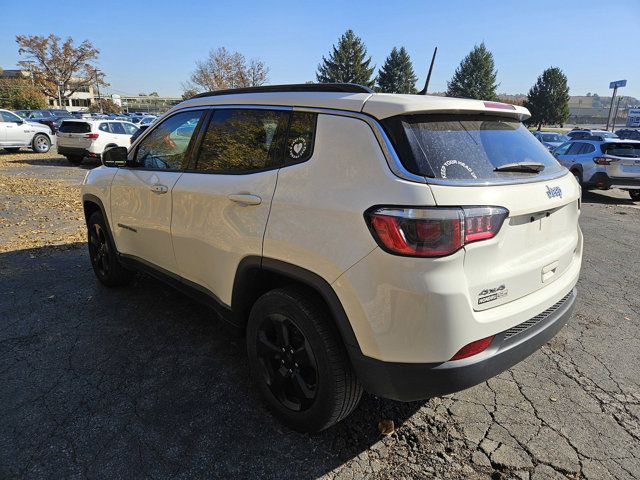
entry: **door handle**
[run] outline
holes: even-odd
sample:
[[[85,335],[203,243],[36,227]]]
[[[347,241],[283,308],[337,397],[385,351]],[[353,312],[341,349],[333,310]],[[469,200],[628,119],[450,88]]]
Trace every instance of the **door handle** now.
[[[163,194],[168,192],[168,187],[164,185],[159,184],[155,184],[150,187],[150,190],[155,193],[159,194]]]
[[[226,197],[230,200],[237,203],[247,205],[259,205],[263,202],[260,196],[249,194],[231,194]]]

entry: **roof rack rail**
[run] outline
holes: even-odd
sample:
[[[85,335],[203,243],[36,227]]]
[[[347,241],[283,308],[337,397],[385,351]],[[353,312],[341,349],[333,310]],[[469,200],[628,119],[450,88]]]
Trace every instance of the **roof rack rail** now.
[[[375,93],[369,88],[361,85],[349,83],[310,83],[308,84],[297,84],[271,85],[220,90],[202,93],[196,95],[190,98],[199,98],[213,96],[252,93],[287,92],[331,92],[354,93]]]

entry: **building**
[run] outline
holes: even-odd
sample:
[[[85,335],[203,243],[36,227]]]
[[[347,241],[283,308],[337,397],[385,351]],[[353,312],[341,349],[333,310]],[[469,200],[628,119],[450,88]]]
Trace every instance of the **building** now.
[[[67,98],[62,99],[62,106],[59,105],[58,98],[48,98],[49,108],[63,108],[69,111],[76,111],[87,110],[92,103],[94,98],[94,90],[92,85],[85,85],[80,87],[71,95]],[[29,80],[31,77],[31,72],[28,70],[13,69],[15,70],[3,70],[0,76],[0,78],[7,79],[20,79]],[[71,81],[79,81],[81,78],[76,78]]]

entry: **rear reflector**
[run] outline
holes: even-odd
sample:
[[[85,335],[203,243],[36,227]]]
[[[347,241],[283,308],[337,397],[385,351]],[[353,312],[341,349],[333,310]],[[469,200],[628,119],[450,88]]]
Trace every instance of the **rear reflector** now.
[[[510,110],[516,110],[516,109],[514,105],[498,102],[484,101],[484,106],[487,108],[503,109]]]
[[[459,360],[473,356],[485,350],[491,343],[494,337],[490,336],[473,342],[461,348],[450,360]]]
[[[90,134],[85,134],[85,138],[92,139],[96,139],[100,136],[99,135],[98,133],[88,133]]]
[[[439,257],[449,255],[462,248],[465,244],[494,237],[499,231],[509,211],[501,207],[431,207],[417,208],[388,206],[375,208],[366,212],[365,217],[374,238],[383,250],[396,255],[419,257]]]

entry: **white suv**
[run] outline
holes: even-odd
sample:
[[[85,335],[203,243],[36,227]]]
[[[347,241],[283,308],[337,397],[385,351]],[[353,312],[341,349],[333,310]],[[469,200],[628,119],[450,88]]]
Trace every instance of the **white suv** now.
[[[480,383],[527,357],[555,335],[567,322],[574,306],[583,242],[579,226],[580,188],[575,179],[520,122],[530,116],[526,109],[499,103],[428,96],[377,94],[355,84],[273,86],[202,94],[176,106],[139,137],[128,150],[118,147],[105,152],[103,166],[88,173],[82,190],[92,266],[99,280],[108,287],[126,283],[134,269],[152,273],[213,306],[223,318],[245,332],[251,374],[271,410],[286,424],[298,430],[319,431],[346,417],[356,406],[363,390],[391,399],[410,401],[453,392]]]
[[[55,139],[50,128],[46,125],[24,119],[12,112],[7,110],[0,110],[0,148],[3,148],[9,152],[17,152],[23,147],[31,148],[35,153],[47,153],[50,149],[51,145],[55,143]]]
[[[56,134],[58,143],[57,150],[59,154],[64,155],[72,164],[80,164],[85,157],[100,158],[106,149],[119,146],[126,147],[130,146],[131,137],[139,128],[132,123],[124,121],[106,120],[75,119],[71,120],[63,120]]]

